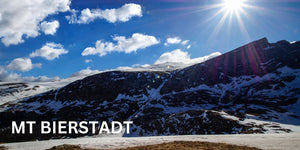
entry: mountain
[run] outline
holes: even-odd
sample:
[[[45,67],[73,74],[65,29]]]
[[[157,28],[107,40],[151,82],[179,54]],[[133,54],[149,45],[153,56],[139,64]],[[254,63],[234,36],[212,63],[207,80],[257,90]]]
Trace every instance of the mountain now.
[[[78,80],[58,89],[54,89],[50,91],[17,101],[13,101],[0,105],[0,142],[23,141],[29,140],[83,136],[81,135],[60,135],[56,134],[44,135],[37,133],[30,135],[11,135],[11,121],[33,120],[38,121],[46,120],[51,121],[55,120],[78,121],[88,120],[105,121],[124,121],[129,120],[133,121],[130,134],[123,134],[123,136],[175,135],[190,134],[218,134],[249,133],[290,132],[298,130],[300,125],[300,42],[290,43],[284,40],[274,43],[270,43],[264,38],[245,45],[229,52],[201,63],[180,69],[172,70],[110,71],[97,74]]]

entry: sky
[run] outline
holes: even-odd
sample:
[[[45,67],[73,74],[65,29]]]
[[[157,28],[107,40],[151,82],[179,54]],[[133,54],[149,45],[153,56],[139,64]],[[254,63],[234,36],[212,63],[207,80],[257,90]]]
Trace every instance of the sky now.
[[[195,63],[220,55],[255,40],[265,37],[272,43],[280,40],[299,41],[300,35],[300,0],[37,0],[0,0],[0,80],[5,82],[18,81],[51,81],[76,76],[92,74],[121,67],[132,67],[156,64],[161,64],[166,62]]]

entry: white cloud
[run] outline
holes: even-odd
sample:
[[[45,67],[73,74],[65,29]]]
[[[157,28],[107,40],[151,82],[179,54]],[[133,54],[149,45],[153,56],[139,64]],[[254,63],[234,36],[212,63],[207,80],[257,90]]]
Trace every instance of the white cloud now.
[[[99,54],[99,56],[103,56],[111,52],[123,52],[128,53],[135,52],[139,49],[143,49],[145,48],[159,43],[159,41],[153,36],[146,35],[139,33],[134,33],[131,38],[127,38],[127,40],[125,36],[114,36],[112,39],[118,43],[115,44],[111,42],[103,42],[100,40],[97,41],[95,47],[89,47],[84,50],[81,54],[83,56]]]
[[[89,63],[93,61],[91,59],[87,59],[86,58],[85,63]]]
[[[180,51],[182,50],[179,49],[169,52],[164,53],[160,56],[158,60],[156,60],[154,64],[160,64],[168,62],[187,62],[186,60],[190,61],[190,54],[189,56],[188,52]]]
[[[87,69],[84,69],[78,72],[72,74],[70,77],[77,77],[88,76],[102,72],[98,70],[91,70],[89,66]]]
[[[30,54],[30,57],[43,57],[47,59],[48,60],[52,60],[56,58],[60,58],[58,57],[63,54],[67,54],[68,52],[69,51],[65,50],[61,44],[51,43],[46,43],[43,47]]]
[[[73,15],[65,17],[69,20],[69,23],[76,23],[83,24],[87,24],[95,20],[96,19],[104,19],[111,23],[120,22],[126,22],[130,20],[131,18],[136,16],[138,17],[142,17],[142,9],[140,5],[132,3],[128,3],[130,4],[124,4],[121,8],[115,9],[107,9],[103,10],[99,9],[94,9],[90,10],[89,8],[82,10],[80,15],[77,19],[76,10],[71,10],[72,14]]]
[[[190,41],[188,40],[181,41],[183,40],[179,37],[169,37],[171,38],[167,38],[166,42],[163,44],[166,46],[174,44],[180,44],[185,45]]]
[[[9,70],[13,70],[25,72],[30,70],[36,67],[40,68],[42,65],[41,63],[33,64],[30,58],[17,58],[13,60],[12,60],[10,64],[6,66]]]
[[[170,37],[172,38],[167,38],[167,40],[165,44],[164,45],[166,46],[170,44],[177,44],[181,42],[181,39],[178,37]]]
[[[78,22],[77,19],[77,14],[76,14],[78,11],[74,9],[71,9],[70,12],[71,12],[71,16],[67,16],[65,17],[69,22],[69,24],[74,24]]]
[[[31,76],[27,77],[23,77],[22,74],[13,73],[9,73],[5,68],[0,66],[0,81],[3,82],[45,82],[56,81],[60,79],[59,77],[49,78],[45,76],[41,76],[35,77]]]
[[[210,59],[217,56],[221,55],[221,53],[220,52],[216,52],[209,55],[192,59],[191,59],[189,54],[187,53],[189,52],[182,51],[179,49],[169,52],[167,52],[161,55],[158,60],[156,60],[154,64],[161,64],[169,62],[174,63],[192,64],[200,63]]]
[[[44,21],[40,24],[41,30],[47,35],[54,35],[59,27],[59,22],[57,20],[50,22]]]
[[[181,42],[182,45],[186,45],[189,41],[190,40],[186,40]]]
[[[0,66],[0,81],[3,82],[14,81],[20,77],[20,75],[15,73],[10,73],[6,70],[5,69],[5,68]]]
[[[135,64],[131,66],[134,68],[139,67],[145,68],[146,67],[152,66],[149,64],[142,64],[144,65],[139,64]]]
[[[189,45],[185,48],[188,49],[192,48],[191,47],[191,45]]]
[[[1,16],[0,23],[0,37],[2,42],[7,46],[12,44],[14,45],[25,42],[24,41],[23,37],[29,38],[31,37],[35,37],[39,35],[40,28],[39,26],[40,22],[44,20],[47,16],[61,12],[65,12],[69,10],[69,6],[71,2],[70,0],[0,0],[0,12]]]

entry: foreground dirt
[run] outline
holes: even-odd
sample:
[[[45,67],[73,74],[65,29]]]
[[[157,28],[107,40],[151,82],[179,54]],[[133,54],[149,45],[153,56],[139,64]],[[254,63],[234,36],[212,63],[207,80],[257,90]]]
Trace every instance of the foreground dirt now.
[[[7,150],[7,148],[3,146],[0,146],[0,150]]]
[[[243,146],[239,146],[230,144],[220,143],[201,142],[183,141],[174,141],[174,142],[158,144],[154,145],[140,146],[136,147],[132,147],[121,149],[113,149],[116,150],[186,150],[184,149],[193,150],[233,150],[260,150],[260,149],[252,147]],[[83,149],[78,145],[73,145],[63,144],[65,145],[55,146],[48,150],[101,150],[99,149]]]

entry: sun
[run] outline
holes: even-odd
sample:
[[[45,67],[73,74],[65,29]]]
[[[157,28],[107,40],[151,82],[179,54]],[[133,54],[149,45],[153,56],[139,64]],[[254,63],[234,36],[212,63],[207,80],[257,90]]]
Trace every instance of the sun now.
[[[254,21],[254,20],[251,16],[251,12],[249,12],[249,10],[253,10],[259,8],[255,6],[252,4],[254,3],[249,0],[219,0],[217,4],[210,7],[211,9],[215,9],[217,10],[212,16],[205,20],[205,22],[211,21],[217,18],[220,21],[214,22],[216,25],[213,31],[209,37],[209,39],[213,39],[217,37],[220,32],[222,32],[226,31],[230,34],[232,30],[235,30],[235,32],[238,28],[240,32],[245,38],[250,39],[250,37],[246,27],[244,23],[245,18],[249,21]],[[228,27],[225,30],[224,25]]]
[[[223,0],[223,7],[226,11],[231,12],[237,12],[241,10],[245,5],[245,0]]]

